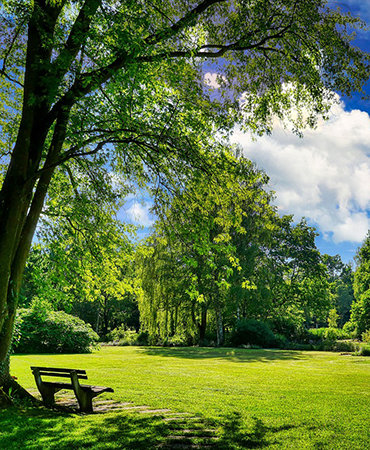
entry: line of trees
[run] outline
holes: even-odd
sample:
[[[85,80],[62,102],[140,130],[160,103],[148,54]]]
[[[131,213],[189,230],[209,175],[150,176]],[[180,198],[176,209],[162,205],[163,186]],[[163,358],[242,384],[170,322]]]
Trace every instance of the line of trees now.
[[[303,220],[294,224],[291,216],[280,217],[272,203],[273,193],[268,190],[268,177],[245,158],[230,159],[227,170],[221,170],[215,164],[212,179],[199,169],[184,187],[158,195],[155,209],[158,216],[153,233],[142,243],[135,242],[134,230],[121,224],[114,215],[121,202],[114,204],[115,197],[104,196],[89,202],[89,183],[82,177],[70,191],[70,201],[58,206],[60,214],[54,214],[55,201],[48,207],[38,233],[38,243],[34,244],[26,268],[20,301],[22,307],[31,308],[40,304],[52,310],[62,310],[77,316],[90,323],[105,341],[114,328],[147,332],[151,343],[208,344],[222,345],[242,320],[255,319],[269,324],[274,330],[290,337],[301,330],[316,326],[345,327],[359,336],[369,328],[368,292],[369,235],[357,254],[358,267],[354,273],[350,264],[344,264],[339,256],[321,255],[315,244],[316,231]]]

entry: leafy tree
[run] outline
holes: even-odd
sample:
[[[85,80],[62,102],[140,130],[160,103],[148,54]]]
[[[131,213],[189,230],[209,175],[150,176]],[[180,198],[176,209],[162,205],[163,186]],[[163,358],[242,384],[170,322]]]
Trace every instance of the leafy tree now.
[[[331,328],[337,328],[339,316],[337,313],[336,309],[334,308],[329,311],[328,322],[328,327]]]
[[[214,322],[218,343],[222,343],[225,317],[227,306],[226,298],[230,295],[229,290],[232,284],[243,283],[247,286],[247,270],[233,281],[233,275],[238,272],[242,273],[242,266],[237,253],[234,239],[245,237],[247,244],[255,244],[253,237],[260,233],[267,221],[262,218],[273,210],[268,203],[271,196],[261,188],[268,178],[254,168],[250,162],[240,158],[233,168],[215,172],[219,184],[210,184],[209,180],[196,175],[174,196],[162,196],[158,198],[156,211],[162,219],[157,221],[156,233],[152,240],[150,256],[144,259],[143,271],[140,276],[143,280],[144,296],[140,306],[141,316],[151,333],[158,329],[158,334],[173,333],[172,329],[161,326],[160,312],[162,309],[166,317],[175,307],[175,318],[182,318],[183,331],[193,338],[204,341],[208,319]],[[243,255],[243,262],[248,259],[248,255]],[[182,333],[178,326],[176,331]],[[165,326],[169,322],[165,319]]]
[[[353,288],[353,272],[351,264],[344,264],[341,259],[340,255],[331,256],[329,255],[323,255],[323,261],[327,268],[328,278],[330,285],[330,289],[332,297],[332,304],[339,315],[338,322],[340,326],[343,326],[350,318],[351,305],[355,300]]]
[[[358,250],[356,257],[356,261],[358,265],[354,275],[354,290],[356,301],[352,304],[350,321],[355,325],[356,333],[358,336],[370,329],[370,233],[369,231],[362,245]]]
[[[232,328],[237,320],[254,318],[266,320],[278,317],[294,317],[296,321],[311,321],[313,315],[325,317],[330,307],[330,298],[325,267],[321,262],[321,257],[315,245],[316,231],[303,220],[293,227],[290,215],[280,218],[270,204],[271,194],[262,188],[267,180],[265,175],[257,170],[246,160],[241,159],[237,162],[242,170],[233,175],[229,172],[216,174],[221,183],[210,188],[208,183],[195,178],[175,197],[156,207],[160,218],[157,222],[155,235],[151,239],[141,264],[140,277],[143,281],[143,295],[140,301],[140,310],[144,328],[152,335],[164,339],[177,333],[183,334],[196,343],[204,341],[207,330],[215,334],[219,345],[223,344],[224,330]]]
[[[291,112],[295,129],[299,129],[304,123],[313,124],[318,114],[325,114],[335,91],[348,93],[359,90],[368,76],[368,56],[350,45],[349,28],[363,26],[359,20],[329,9],[323,0],[226,1],[222,0],[176,1],[134,1],[104,2],[100,0],[5,0],[0,9],[1,67],[1,162],[4,172],[0,196],[0,346],[1,384],[8,378],[6,359],[9,349],[22,278],[33,235],[56,167],[73,159],[83,160],[92,168],[110,160],[115,170],[140,178],[144,184],[153,173],[158,175],[159,185],[185,175],[195,165],[204,165],[210,152],[212,141],[226,133],[236,121],[259,132],[272,127],[272,116],[285,117]],[[220,74],[220,95],[216,95],[202,83],[207,61],[216,62],[215,70]]]
[[[135,285],[132,264],[134,256],[134,247],[131,241],[135,229],[131,226],[124,225],[117,219],[116,215],[123,200],[116,192],[117,188],[109,179],[104,183],[99,183],[99,190],[94,189],[92,181],[86,178],[80,170],[73,175],[70,168],[66,173],[60,172],[54,179],[51,188],[52,194],[47,201],[44,209],[38,234],[38,244],[33,247],[26,269],[25,278],[21,292],[22,297],[29,303],[34,296],[48,301],[53,309],[61,309],[67,312],[77,312],[85,320],[91,323],[97,331],[106,334],[110,328],[121,324],[111,322],[113,313],[119,313],[119,303],[127,309],[134,309]],[[73,178],[73,184],[68,184],[66,178],[67,174]],[[64,194],[62,199],[53,193],[61,190]]]

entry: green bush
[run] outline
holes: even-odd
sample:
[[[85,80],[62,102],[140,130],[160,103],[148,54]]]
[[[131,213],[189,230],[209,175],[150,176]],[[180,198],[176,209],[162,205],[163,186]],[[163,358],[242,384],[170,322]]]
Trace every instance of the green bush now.
[[[268,325],[275,335],[282,335],[290,341],[295,341],[300,340],[303,328],[301,323],[296,321],[291,318],[281,317],[277,316],[277,317],[269,320]]]
[[[370,329],[362,333],[361,338],[363,342],[370,344]]]
[[[168,337],[164,343],[164,346],[183,347],[189,345],[189,340],[186,336],[180,335],[176,335],[174,336]]]
[[[234,346],[248,345],[257,345],[263,347],[276,347],[277,341],[273,333],[267,324],[263,322],[252,319],[243,319],[237,322],[231,334],[231,341]]]
[[[138,335],[138,333],[134,330],[126,330],[123,334],[121,338],[119,340],[119,345],[126,346],[130,346],[137,345]]]
[[[99,337],[93,330],[90,325],[78,318],[61,311],[52,311],[45,309],[30,308],[32,309],[20,309],[17,315],[15,327],[16,333],[15,339],[13,343],[13,351],[20,353],[85,353],[90,351],[91,346],[95,345],[98,341]]]
[[[347,334],[351,336],[351,338],[355,338],[356,332],[356,327],[354,323],[350,321],[347,321],[343,326],[343,331],[347,333]]]
[[[359,350],[360,346],[358,342],[351,340],[337,340],[332,346],[331,350],[338,352],[355,352]]]
[[[124,325],[120,325],[122,326],[116,328],[109,333],[107,337],[111,341],[123,346],[136,345],[148,345],[148,332],[142,332],[138,333],[134,330],[126,329]]]
[[[114,329],[109,333],[108,332],[107,339],[110,341],[119,341],[119,340],[124,338],[126,332],[126,328],[124,325],[120,325],[120,326]]]
[[[366,344],[363,345],[362,344],[358,353],[359,356],[370,356],[370,345]]]
[[[323,340],[332,341],[343,339],[349,339],[352,337],[351,334],[346,331],[342,329],[336,328],[332,328],[328,327],[330,328],[313,328],[308,330],[309,335],[313,338],[314,341]]]

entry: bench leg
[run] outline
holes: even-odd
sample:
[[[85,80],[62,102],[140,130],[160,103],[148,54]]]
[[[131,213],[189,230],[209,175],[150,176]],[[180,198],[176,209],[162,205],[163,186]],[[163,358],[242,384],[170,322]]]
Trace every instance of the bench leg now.
[[[43,402],[46,406],[53,406],[55,402],[55,398],[54,396],[55,392],[53,388],[48,389],[43,386],[42,390],[40,390]]]
[[[78,394],[76,396],[80,407],[80,411],[83,412],[93,412],[93,409],[92,400],[94,396],[91,393],[80,390]]]

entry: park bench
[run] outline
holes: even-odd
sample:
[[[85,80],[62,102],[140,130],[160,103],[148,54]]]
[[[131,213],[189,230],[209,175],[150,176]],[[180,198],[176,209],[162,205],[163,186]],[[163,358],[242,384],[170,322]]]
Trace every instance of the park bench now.
[[[61,368],[35,367],[31,367],[38,388],[41,394],[44,404],[51,406],[55,403],[54,394],[63,389],[73,390],[74,392],[80,407],[80,411],[85,412],[93,412],[92,401],[93,398],[105,392],[115,392],[112,388],[108,387],[85,385],[80,384],[79,380],[88,378],[85,370],[81,370]],[[45,376],[63,378],[69,378],[71,382],[49,381],[45,381],[41,378]]]

